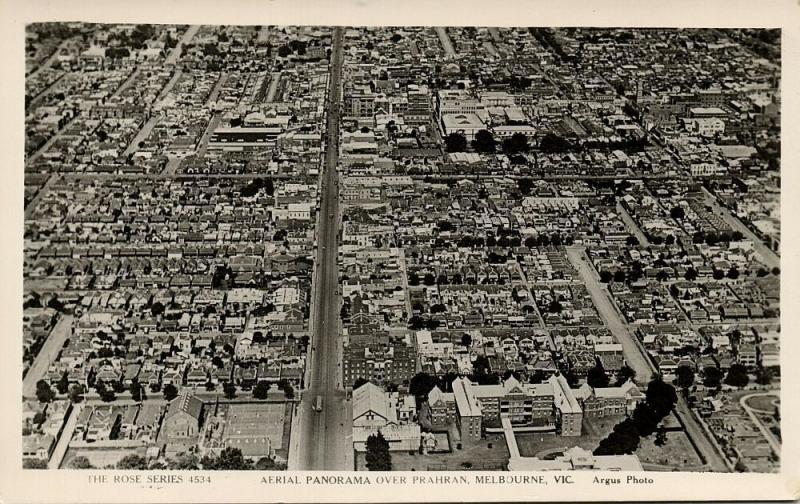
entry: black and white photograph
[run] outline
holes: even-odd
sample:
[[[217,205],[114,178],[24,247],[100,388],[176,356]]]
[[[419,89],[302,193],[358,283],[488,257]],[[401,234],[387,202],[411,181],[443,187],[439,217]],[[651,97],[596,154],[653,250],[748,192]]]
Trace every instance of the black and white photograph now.
[[[647,483],[665,473],[778,475],[782,469],[781,174],[783,35],[782,27],[709,27],[541,26],[522,16],[517,25],[228,24],[101,22],[81,18],[24,24],[24,128],[23,165],[7,164],[4,170],[24,174],[21,277],[20,315],[4,335],[22,362],[9,362],[19,382],[21,422],[10,426],[22,452],[5,450],[24,474],[62,472],[74,479],[119,473],[138,483],[155,474],[199,484],[230,472],[247,471],[264,484],[372,484],[402,474],[404,484],[546,483],[581,474],[598,485]]]

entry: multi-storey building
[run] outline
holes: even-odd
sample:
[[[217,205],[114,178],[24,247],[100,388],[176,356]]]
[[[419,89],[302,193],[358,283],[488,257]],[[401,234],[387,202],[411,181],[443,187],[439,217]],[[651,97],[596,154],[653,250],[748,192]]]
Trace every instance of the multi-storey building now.
[[[399,384],[406,380],[410,380],[416,372],[416,361],[414,349],[402,342],[354,342],[345,346],[343,370],[345,387],[350,387],[359,378],[381,384],[392,383]]]
[[[612,415],[631,415],[637,404],[644,399],[644,395],[634,383],[630,380],[618,387],[592,388],[586,383],[573,393],[581,405],[585,416],[590,417],[600,417]]]
[[[345,94],[344,99],[344,115],[347,117],[370,117],[374,115],[376,94],[371,91],[369,87],[365,86],[350,88]]]

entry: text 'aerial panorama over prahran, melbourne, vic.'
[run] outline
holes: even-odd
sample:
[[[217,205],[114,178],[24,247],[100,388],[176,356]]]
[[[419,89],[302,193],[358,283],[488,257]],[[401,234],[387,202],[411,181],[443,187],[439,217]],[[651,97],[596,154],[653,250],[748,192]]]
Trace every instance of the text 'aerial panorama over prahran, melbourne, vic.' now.
[[[25,468],[339,470],[630,470],[719,472],[778,472],[780,465],[780,31],[759,29],[401,28],[143,25],[44,23],[26,27],[25,182],[22,462]]]

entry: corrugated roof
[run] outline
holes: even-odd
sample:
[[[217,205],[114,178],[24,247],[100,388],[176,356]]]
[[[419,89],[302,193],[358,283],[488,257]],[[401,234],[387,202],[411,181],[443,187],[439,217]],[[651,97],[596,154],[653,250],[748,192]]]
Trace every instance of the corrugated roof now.
[[[392,415],[389,410],[389,401],[384,392],[380,387],[370,382],[362,385],[353,392],[353,418],[354,420],[364,415],[370,411],[389,421]]]
[[[170,403],[167,415],[168,418],[180,412],[186,413],[199,420],[203,404],[203,402],[189,392],[184,392],[176,398]]]
[[[481,405],[474,395],[474,388],[468,378],[457,378],[452,384],[455,401],[460,416],[482,416],[482,411]]]

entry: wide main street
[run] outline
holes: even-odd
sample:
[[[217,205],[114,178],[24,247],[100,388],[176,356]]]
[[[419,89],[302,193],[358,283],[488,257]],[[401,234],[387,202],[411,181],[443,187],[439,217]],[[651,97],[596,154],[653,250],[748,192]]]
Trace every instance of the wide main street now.
[[[317,234],[316,273],[311,316],[313,320],[312,349],[310,355],[311,376],[297,412],[300,416],[297,446],[298,461],[289,465],[299,470],[353,470],[348,466],[348,426],[345,392],[336,385],[340,373],[337,352],[339,310],[337,300],[338,275],[337,270],[338,200],[337,174],[340,109],[342,87],[341,80],[343,61],[343,29],[337,27],[334,31],[329,84],[325,141],[325,165],[322,177],[322,185]],[[314,408],[317,396],[322,398],[322,410],[317,412]]]

